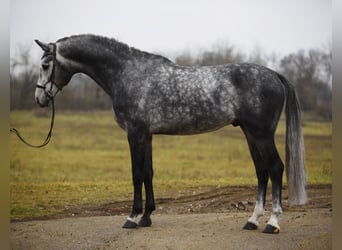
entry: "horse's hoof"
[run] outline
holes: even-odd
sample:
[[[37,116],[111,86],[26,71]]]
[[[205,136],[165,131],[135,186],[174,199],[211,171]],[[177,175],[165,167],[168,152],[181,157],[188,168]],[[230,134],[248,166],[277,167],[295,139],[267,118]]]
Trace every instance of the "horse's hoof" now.
[[[274,234],[279,234],[280,230],[280,229],[269,224],[268,223],[263,231],[263,233]]]
[[[137,223],[130,220],[127,220],[123,226],[122,228],[131,229],[137,228],[138,224]]]
[[[255,230],[259,227],[258,226],[251,222],[247,222],[244,226],[243,229],[248,230]]]
[[[143,216],[139,222],[139,223],[138,225],[142,227],[148,227],[152,225],[152,221],[150,217],[145,217]]]

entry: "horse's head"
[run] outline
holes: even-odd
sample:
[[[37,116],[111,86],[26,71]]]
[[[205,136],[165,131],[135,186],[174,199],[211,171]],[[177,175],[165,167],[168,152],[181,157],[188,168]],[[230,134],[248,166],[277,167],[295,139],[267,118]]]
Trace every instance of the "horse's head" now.
[[[36,86],[35,97],[36,101],[39,106],[44,107],[48,106],[50,100],[56,96],[59,91],[70,81],[72,75],[61,63],[57,61],[56,54],[56,43],[51,43],[47,44],[36,40],[34,41],[43,49],[44,53],[41,59],[41,62],[39,78]]]

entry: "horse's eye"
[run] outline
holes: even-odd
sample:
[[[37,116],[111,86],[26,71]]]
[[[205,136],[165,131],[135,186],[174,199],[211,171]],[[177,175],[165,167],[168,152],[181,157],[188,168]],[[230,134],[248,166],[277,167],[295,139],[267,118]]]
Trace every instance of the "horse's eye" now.
[[[49,64],[42,64],[42,68],[43,70],[47,70],[49,68]]]

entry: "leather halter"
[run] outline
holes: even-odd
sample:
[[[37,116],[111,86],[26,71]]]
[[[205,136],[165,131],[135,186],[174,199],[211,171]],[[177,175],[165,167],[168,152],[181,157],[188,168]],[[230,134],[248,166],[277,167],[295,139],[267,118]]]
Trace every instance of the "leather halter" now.
[[[59,63],[58,62],[56,58],[56,44],[52,43],[48,44],[51,45],[52,45],[53,49],[52,52],[48,52],[44,53],[43,57],[51,55],[53,60],[52,71],[47,81],[42,85],[36,85],[37,88],[44,89],[45,92],[47,96],[51,99],[55,96],[52,93],[52,88],[54,84],[56,86],[58,90],[55,95],[56,95],[58,91],[61,91],[63,87],[59,86],[55,81],[54,79],[55,77],[55,65]],[[50,82],[51,82],[50,89],[48,90],[46,90],[46,85]]]

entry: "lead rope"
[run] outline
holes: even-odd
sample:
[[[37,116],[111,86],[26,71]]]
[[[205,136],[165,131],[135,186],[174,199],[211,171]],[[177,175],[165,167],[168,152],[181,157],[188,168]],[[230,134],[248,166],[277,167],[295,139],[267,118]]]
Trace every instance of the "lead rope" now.
[[[51,118],[50,129],[44,142],[40,145],[33,145],[27,142],[20,134],[18,130],[14,128],[10,128],[10,132],[16,134],[19,139],[25,144],[30,147],[35,148],[41,148],[47,145],[50,141],[52,135],[52,131],[54,123],[55,113],[54,99],[55,98],[51,97],[52,107],[52,113]]]

